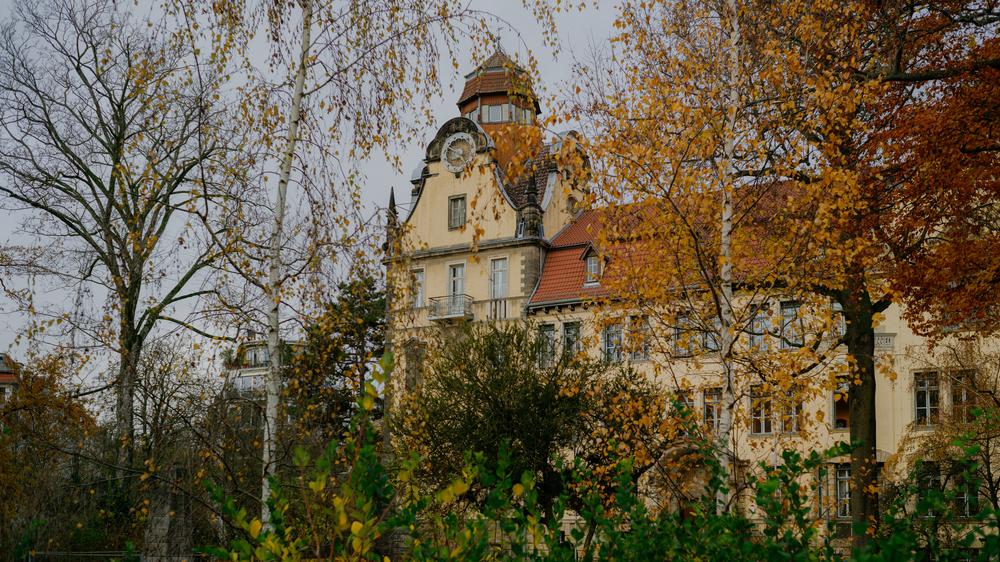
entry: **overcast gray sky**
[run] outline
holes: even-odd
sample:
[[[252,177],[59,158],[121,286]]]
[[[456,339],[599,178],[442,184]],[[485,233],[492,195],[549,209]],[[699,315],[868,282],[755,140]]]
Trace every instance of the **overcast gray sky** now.
[[[505,51],[519,59],[524,59],[529,48],[537,57],[542,83],[535,86],[542,96],[555,93],[560,86],[571,81],[574,57],[585,58],[593,45],[604,45],[612,32],[611,23],[615,14],[614,2],[599,0],[582,12],[563,13],[557,17],[560,53],[554,53],[544,45],[540,27],[528,11],[517,0],[472,0],[473,7],[494,13],[517,29],[518,33],[500,29],[501,45]],[[425,132],[422,139],[402,149],[403,171],[396,171],[382,158],[374,158],[364,163],[363,168],[367,176],[367,186],[363,195],[364,204],[372,212],[386,205],[391,187],[395,188],[398,202],[405,205],[409,200],[409,172],[421,162],[427,143],[432,139],[437,127],[433,127]],[[473,69],[476,63],[490,53],[473,53],[469,45],[459,47],[467,52],[459,52],[460,66],[457,72],[449,68],[443,75],[443,95],[432,101],[439,125],[458,114],[455,103],[462,89],[465,74]],[[4,296],[0,296],[0,351],[11,351],[16,357],[23,353],[23,344],[14,347],[15,336],[26,326],[26,319]],[[29,240],[16,232],[21,217],[5,213],[0,215],[0,244],[35,244],[43,241]],[[52,303],[72,302],[73,295],[50,294],[42,298]],[[14,0],[0,0],[0,19],[7,19]],[[548,111],[543,101],[542,113]]]

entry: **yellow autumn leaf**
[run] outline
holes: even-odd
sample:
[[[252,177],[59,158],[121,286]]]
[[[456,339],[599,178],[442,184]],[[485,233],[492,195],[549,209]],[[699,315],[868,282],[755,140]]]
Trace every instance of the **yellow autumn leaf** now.
[[[249,532],[252,538],[255,539],[258,537],[262,528],[262,522],[258,519],[254,519],[249,525]]]

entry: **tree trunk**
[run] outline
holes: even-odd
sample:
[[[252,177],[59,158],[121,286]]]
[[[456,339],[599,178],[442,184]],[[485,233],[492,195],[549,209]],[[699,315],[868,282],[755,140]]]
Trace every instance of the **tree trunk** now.
[[[287,135],[279,171],[278,190],[275,203],[275,222],[270,249],[270,261],[268,285],[269,309],[267,317],[268,329],[269,367],[266,384],[266,403],[262,452],[262,520],[265,529],[270,529],[270,511],[266,503],[271,493],[270,479],[275,473],[274,461],[278,420],[278,403],[280,396],[280,379],[282,356],[280,333],[281,276],[283,272],[281,254],[281,242],[286,203],[286,195],[296,149],[304,95],[304,86],[310,53],[313,10],[312,3],[307,0],[302,2],[302,32],[300,54],[290,106]]]
[[[854,275],[844,295],[840,300],[847,323],[846,338],[848,352],[853,361],[852,380],[848,391],[850,436],[852,443],[851,458],[850,506],[853,526],[857,527],[863,524],[869,532],[854,534],[853,543],[860,547],[867,543],[871,531],[877,523],[878,511],[878,472],[876,452],[876,437],[874,337],[874,308],[864,283],[864,275]]]
[[[732,307],[733,292],[732,267],[733,190],[736,118],[739,95],[736,77],[739,72],[740,36],[739,13],[734,0],[727,0],[726,7],[730,28],[728,36],[729,50],[728,68],[729,84],[726,95],[726,125],[723,150],[723,160],[719,169],[723,195],[720,230],[720,246],[719,250],[721,297],[717,309],[720,325],[719,356],[725,379],[722,398],[724,407],[720,413],[718,442],[720,446],[720,466],[725,478],[725,490],[720,490],[717,495],[717,509],[728,509],[735,482],[734,465],[736,450],[731,438],[733,411],[735,404],[735,396],[732,351],[734,341],[733,326],[735,322]]]

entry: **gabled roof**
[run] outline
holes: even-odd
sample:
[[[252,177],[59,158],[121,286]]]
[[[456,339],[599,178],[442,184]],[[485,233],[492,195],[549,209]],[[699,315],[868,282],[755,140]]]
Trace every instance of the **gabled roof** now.
[[[608,291],[599,284],[585,285],[586,265],[584,258],[591,247],[600,227],[603,213],[599,210],[589,210],[583,212],[553,238],[543,266],[539,282],[529,301],[529,306],[551,303],[562,303],[606,296]]]

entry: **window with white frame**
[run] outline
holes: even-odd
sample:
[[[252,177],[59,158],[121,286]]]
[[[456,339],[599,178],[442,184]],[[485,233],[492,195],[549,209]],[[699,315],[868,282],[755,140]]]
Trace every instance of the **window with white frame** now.
[[[930,427],[938,422],[940,390],[938,372],[923,372],[914,374],[915,421],[916,426]]]
[[[917,469],[917,494],[918,502],[927,502],[934,497],[934,495],[943,491],[942,486],[940,466],[935,462],[921,461]],[[928,506],[923,515],[927,517],[933,517],[938,514]]]
[[[489,110],[489,123],[499,123],[504,121],[504,115],[505,105],[491,105],[487,106]]]
[[[452,297],[464,294],[464,282],[465,264],[454,264],[449,266],[448,295]]]
[[[634,317],[630,319],[630,333],[631,359],[634,361],[645,361],[649,359],[652,340],[652,333],[648,317]]]
[[[851,504],[850,506],[851,493],[850,484],[851,472],[849,464],[837,464],[835,470],[836,515],[840,518],[847,518],[851,517]]]
[[[456,229],[462,227],[466,222],[466,199],[465,195],[454,196],[449,197],[448,216],[448,225],[449,229]]]
[[[548,367],[554,364],[557,346],[556,338],[555,325],[550,323],[539,326],[540,348],[539,364],[543,367]]]
[[[770,323],[769,310],[766,304],[761,304],[754,307],[754,314],[751,320],[749,330],[749,345],[752,350],[763,351],[767,351],[767,335]]]
[[[424,269],[417,269],[412,271],[413,277],[413,308],[420,308],[424,306],[425,298]]]
[[[782,319],[781,332],[781,349],[788,349],[803,346],[803,328],[802,321],[800,317],[800,303],[793,301],[785,301],[780,304]]]
[[[596,284],[599,282],[601,273],[600,269],[600,258],[596,254],[592,254],[586,257],[585,284]]]
[[[786,392],[785,400],[782,406],[781,429],[782,433],[798,433],[800,429],[800,421],[802,414],[802,402],[796,398],[796,390],[793,388]]]
[[[674,330],[673,345],[674,355],[683,357],[692,355],[692,350],[693,332],[690,317],[685,314],[679,314],[676,318]]]
[[[979,514],[980,509],[978,484],[973,471],[976,465],[971,465],[966,463],[962,463],[955,467],[954,480],[955,493],[954,498],[954,512],[960,517],[973,517]]]
[[[977,398],[975,390],[975,372],[970,370],[954,372],[951,383],[952,409],[952,416],[954,420],[963,423],[967,423],[972,422],[975,416],[974,412],[977,402]]]
[[[623,336],[621,324],[612,324],[605,327],[602,333],[602,346],[604,359],[609,362],[621,362],[622,358],[622,352]]]
[[[708,352],[716,352],[720,350],[721,346],[721,329],[722,331],[721,320],[717,317],[713,317],[711,324],[711,328],[705,330],[702,334],[702,348]]]
[[[770,396],[764,392],[763,385],[752,385],[750,393],[751,431],[752,434],[771,434],[773,430],[773,421],[772,402]]]
[[[491,299],[502,299],[507,297],[508,273],[508,260],[505,256],[504,258],[495,258],[490,261],[490,295]]]
[[[846,322],[843,311],[842,305],[838,302],[832,302],[832,309],[833,333],[836,337],[840,338],[844,337],[846,333]]]
[[[581,330],[581,322],[567,322],[563,324],[562,344],[563,342],[563,353],[567,353],[572,355],[576,355],[582,351]]]
[[[722,408],[722,388],[706,389],[703,393],[703,415],[705,424],[712,429],[713,432],[718,432],[720,427]]]

